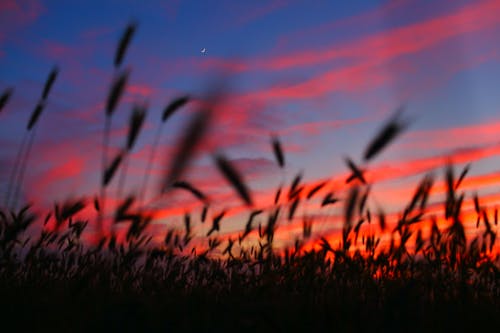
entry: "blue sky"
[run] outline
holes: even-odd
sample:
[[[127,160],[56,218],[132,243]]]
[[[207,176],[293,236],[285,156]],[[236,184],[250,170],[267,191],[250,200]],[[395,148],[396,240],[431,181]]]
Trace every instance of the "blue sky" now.
[[[231,200],[232,191],[213,168],[209,154],[215,151],[224,151],[244,174],[250,186],[264,203],[280,182],[290,182],[298,170],[304,170],[305,180],[311,184],[323,179],[338,180],[348,173],[342,158],[347,155],[359,162],[365,146],[388,117],[402,104],[406,107],[405,115],[414,120],[409,130],[369,166],[381,200],[394,210],[404,204],[403,198],[394,194],[394,186],[406,187],[410,197],[415,179],[432,170],[440,170],[449,156],[460,166],[472,161],[469,187],[490,193],[482,180],[497,174],[500,148],[497,134],[500,129],[498,82],[500,71],[498,38],[500,30],[499,1],[423,1],[407,0],[339,2],[329,1],[184,1],[27,1],[5,0],[0,5],[0,90],[14,86],[14,96],[0,116],[0,162],[0,187],[5,188],[29,117],[51,68],[56,64],[61,69],[46,109],[41,118],[22,197],[45,206],[68,195],[91,195],[97,190],[104,100],[114,74],[113,61],[114,51],[125,26],[133,20],[139,24],[125,59],[125,65],[131,69],[130,83],[113,121],[112,146],[117,148],[123,140],[131,107],[136,102],[148,101],[149,114],[132,159],[125,190],[134,192],[140,184],[146,158],[164,106],[179,94],[202,96],[218,73],[224,72],[231,88],[205,143],[186,176],[216,198]],[[171,153],[194,107],[190,105],[167,123],[159,147],[163,155]],[[286,151],[287,167],[283,172],[276,166],[269,143],[271,133],[278,134]],[[188,195],[175,193],[156,205],[197,207]],[[162,165],[154,165],[154,177],[161,177]],[[395,170],[387,173],[389,163]],[[497,204],[492,193],[491,204]]]

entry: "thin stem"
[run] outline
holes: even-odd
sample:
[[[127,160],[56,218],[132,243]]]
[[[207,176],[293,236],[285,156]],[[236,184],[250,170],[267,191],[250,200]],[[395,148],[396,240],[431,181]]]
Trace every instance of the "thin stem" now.
[[[19,176],[17,182],[17,186],[14,192],[13,201],[12,205],[13,205],[12,209],[15,210],[17,206],[18,197],[22,188],[29,157],[34,140],[36,132],[37,127],[35,126],[32,130],[29,137],[28,142],[28,144],[25,152],[24,157],[21,161]]]
[[[152,164],[154,160],[157,148],[162,131],[163,125],[163,123],[161,123],[158,128],[157,132],[155,136],[154,142],[150,152],[150,154],[143,181],[139,196],[139,205],[142,206],[145,198],[145,192],[148,184],[152,166]]]
[[[15,184],[15,178],[17,178],[19,169],[19,164],[21,160],[21,157],[25,148],[26,142],[27,136],[28,138],[28,133],[26,132],[23,137],[20,148],[17,152],[16,158],[12,171],[11,175],[8,181],[8,187],[4,203],[4,207],[8,207],[10,203],[11,196],[14,184]]]
[[[121,168],[119,181],[117,186],[116,199],[116,200],[120,200],[122,196],[122,194],[126,178],[127,170],[128,172],[129,158],[129,153],[127,153],[124,158],[123,165],[123,167]]]
[[[103,139],[102,162],[102,170],[100,182],[100,207],[98,216],[97,227],[98,234],[101,236],[103,235],[103,218],[105,210],[106,196],[106,192],[104,184],[104,177],[107,165],[107,155],[108,151],[109,139],[111,124],[111,116],[106,116],[104,132]]]

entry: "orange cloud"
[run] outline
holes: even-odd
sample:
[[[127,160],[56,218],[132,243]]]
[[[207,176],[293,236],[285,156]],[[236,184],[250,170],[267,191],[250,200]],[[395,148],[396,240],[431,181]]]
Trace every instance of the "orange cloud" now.
[[[398,161],[384,162],[369,168],[367,172],[367,177],[368,181],[376,183],[403,178],[409,176],[427,172],[435,169],[444,167],[450,158],[455,163],[465,163],[500,154],[500,145],[495,145],[491,146],[454,151],[448,155],[441,155],[403,161]],[[319,198],[333,188],[338,191],[346,188],[345,179],[350,175],[347,172],[338,174],[329,179],[319,180],[304,184],[306,187],[299,196],[303,200],[310,189],[320,182],[325,181],[330,182],[319,193]],[[500,176],[496,174],[468,177],[464,180],[461,186],[465,189],[477,188],[481,186],[491,185],[495,181],[500,180]],[[410,188],[401,188],[395,191],[383,191],[384,197],[396,200],[392,202],[401,202],[401,198],[410,198],[413,193],[415,184]],[[264,192],[259,194],[260,199],[258,201],[264,205],[270,205],[274,197],[275,188],[271,188]],[[444,192],[443,184],[437,183],[433,193],[436,194]],[[285,194],[288,189],[284,188]]]
[[[500,131],[500,121],[493,120],[483,123],[473,124],[449,128],[443,128],[428,130],[418,130],[407,132],[399,146],[405,149],[427,149],[432,146],[435,149],[445,149],[456,148],[462,146],[471,146],[489,144],[494,143],[498,141],[498,134]]]
[[[494,144],[481,147],[467,148],[457,149],[448,154],[415,159],[407,161],[390,161],[382,162],[368,170],[367,174],[370,181],[378,182],[405,177],[406,176],[414,175],[429,171],[443,166],[449,161],[456,164],[459,163],[464,163],[481,160],[481,159],[494,156],[500,154],[500,144]]]

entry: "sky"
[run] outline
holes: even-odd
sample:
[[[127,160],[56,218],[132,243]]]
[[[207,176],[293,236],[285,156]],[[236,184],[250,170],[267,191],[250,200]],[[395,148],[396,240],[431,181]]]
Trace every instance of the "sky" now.
[[[111,154],[124,144],[130,110],[136,102],[149,105],[145,125],[129,161],[124,194],[138,192],[164,106],[183,93],[198,98],[206,95],[222,72],[227,88],[209,131],[183,178],[207,193],[213,199],[215,211],[227,208],[232,212],[220,231],[228,235],[243,229],[246,211],[236,194],[213,165],[213,152],[224,153],[244,177],[259,207],[269,207],[278,185],[291,183],[296,174],[303,171],[303,181],[308,187],[327,180],[325,191],[333,190],[343,197],[348,170],[343,160],[347,156],[366,168],[373,195],[368,204],[395,213],[409,201],[419,180],[429,171],[442,180],[446,161],[453,161],[457,174],[470,162],[470,171],[462,185],[470,210],[472,194],[477,191],[488,208],[500,203],[500,140],[500,95],[498,91],[500,72],[500,1],[427,1],[405,0],[343,2],[334,1],[179,1],[78,1],[0,0],[0,91],[13,86],[14,94],[0,117],[0,199],[5,197],[17,153],[26,132],[26,124],[52,67],[61,69],[38,125],[21,194],[22,201],[33,202],[40,211],[69,197],[92,196],[99,192],[105,100],[115,73],[113,60],[118,41],[128,23],[137,22],[137,30],[123,60],[131,75],[126,91],[112,120]],[[159,196],[157,186],[197,105],[191,102],[164,124],[146,200],[157,212],[154,228],[180,224],[185,211],[201,211],[201,204],[188,193],[178,190]],[[366,166],[361,162],[365,147],[389,117],[399,108],[404,106],[404,116],[411,120],[408,130]],[[300,232],[303,214],[316,215],[315,230],[333,235],[340,229],[341,208],[319,210],[312,205],[301,209],[296,221],[284,222],[280,242],[292,241],[294,232]],[[272,135],[279,137],[285,153],[286,167],[280,170],[269,143]],[[437,186],[431,199],[438,204],[443,197],[444,188]],[[110,202],[118,201],[115,179],[108,192]],[[200,225],[201,233],[209,227]]]

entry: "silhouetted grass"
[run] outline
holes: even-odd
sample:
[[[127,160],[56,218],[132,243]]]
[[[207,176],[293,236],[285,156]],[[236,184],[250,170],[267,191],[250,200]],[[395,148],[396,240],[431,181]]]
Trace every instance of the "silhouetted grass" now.
[[[186,332],[245,331],[281,332],[290,331],[445,331],[484,330],[500,325],[500,258],[495,250],[499,210],[482,206],[476,193],[473,198],[477,220],[475,237],[468,239],[465,233],[463,207],[465,195],[459,188],[470,167],[466,166],[456,181],[451,163],[445,169],[446,198],[442,205],[448,227],[439,227],[436,215],[428,213],[428,200],[435,178],[427,174],[417,186],[413,196],[394,225],[390,225],[381,206],[373,214],[370,208],[371,184],[363,175],[369,166],[359,167],[347,156],[345,161],[351,173],[346,182],[346,198],[341,198],[328,187],[328,182],[321,182],[309,188],[302,184],[302,170],[293,178],[286,196],[282,196],[283,186],[278,187],[272,207],[256,207],[244,178],[223,154],[216,154],[213,162],[250,210],[245,227],[239,234],[227,237],[218,233],[229,210],[214,211],[207,196],[193,184],[180,179],[197,147],[205,137],[211,111],[203,108],[194,114],[185,131],[172,161],[167,160],[160,192],[177,187],[188,191],[201,201],[203,207],[200,215],[186,211],[182,230],[168,228],[161,243],[154,242],[148,228],[155,217],[142,201],[163,124],[173,113],[187,103],[188,97],[175,98],[165,109],[146,170],[145,180],[138,196],[132,194],[120,201],[112,215],[113,226],[122,225],[128,227],[122,238],[113,232],[108,235],[103,228],[105,191],[129,154],[138,136],[146,114],[145,108],[136,108],[132,113],[125,146],[111,161],[107,161],[107,147],[112,114],[125,88],[129,73],[124,71],[112,85],[106,108],[103,150],[103,169],[99,196],[65,200],[40,216],[28,205],[18,210],[5,206],[0,211],[0,316],[4,328],[11,324],[24,331],[126,331],[149,332],[179,331]],[[335,204],[343,207],[344,215],[340,241],[334,245],[326,236],[313,233],[315,218],[304,205],[322,194],[319,211]],[[366,162],[379,154],[406,126],[393,117],[367,146],[363,158]],[[302,235],[290,246],[279,247],[273,242],[284,218],[302,223]],[[136,25],[131,25],[125,31],[115,55],[115,66],[119,68]],[[280,167],[285,169],[285,156],[280,141],[273,135],[270,150]],[[92,205],[97,214],[94,221],[81,219],[81,211]],[[42,101],[46,99],[57,73],[52,71],[42,94]],[[97,242],[87,241],[89,223],[97,226]],[[205,238],[207,246],[194,245],[194,238]],[[201,233],[195,227],[209,222],[208,231]],[[5,105],[9,96],[3,95],[0,105]],[[33,129],[40,112],[33,118]]]

